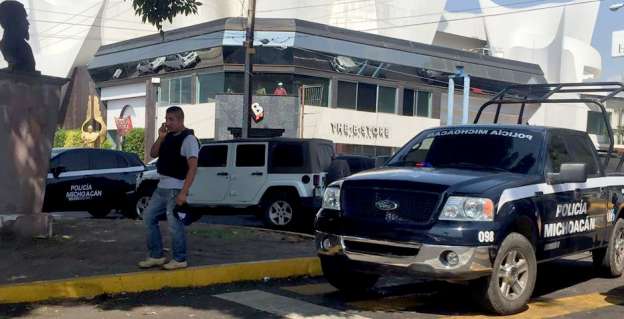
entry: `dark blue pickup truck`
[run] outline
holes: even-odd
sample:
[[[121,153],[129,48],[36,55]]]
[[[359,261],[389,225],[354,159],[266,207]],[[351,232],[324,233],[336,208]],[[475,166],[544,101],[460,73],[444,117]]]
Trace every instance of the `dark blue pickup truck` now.
[[[323,205],[315,221],[316,241],[324,275],[331,284],[345,292],[370,289],[381,275],[395,273],[423,278],[469,282],[478,300],[489,310],[499,314],[517,313],[525,307],[534,289],[538,263],[584,251],[592,251],[594,263],[612,276],[620,276],[624,268],[624,175],[618,172],[623,160],[618,165],[612,155],[613,143],[605,156],[599,154],[587,133],[568,129],[525,125],[475,124],[443,127],[423,131],[396,153],[384,167],[359,173],[331,184],[324,194]],[[568,98],[554,99],[552,91],[541,98],[500,96],[483,106],[511,104],[548,103],[571,102]],[[618,84],[611,92],[622,92],[622,85]],[[609,136],[613,142],[611,128],[606,120]],[[575,102],[594,103],[577,98]],[[523,123],[521,110],[518,123]],[[596,104],[604,111],[601,101]]]

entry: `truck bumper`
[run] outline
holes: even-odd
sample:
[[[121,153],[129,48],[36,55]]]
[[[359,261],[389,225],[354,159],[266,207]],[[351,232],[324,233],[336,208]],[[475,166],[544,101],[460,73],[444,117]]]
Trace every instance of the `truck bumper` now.
[[[316,245],[319,256],[324,257],[335,257],[352,264],[355,268],[369,272],[381,274],[386,273],[395,273],[411,275],[422,278],[453,280],[470,280],[489,275],[492,270],[492,260],[493,246],[479,246],[475,247],[463,246],[449,246],[414,243],[401,243],[375,240],[364,238],[335,235],[320,232],[316,232]]]

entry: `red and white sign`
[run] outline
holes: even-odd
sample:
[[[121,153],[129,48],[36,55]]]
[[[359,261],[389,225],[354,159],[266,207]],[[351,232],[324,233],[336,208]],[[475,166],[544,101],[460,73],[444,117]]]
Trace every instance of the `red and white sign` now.
[[[128,134],[131,129],[133,128],[132,123],[131,116],[128,116],[124,117],[120,117],[122,118],[116,117],[114,118],[117,129],[117,131],[120,136],[124,136]]]
[[[263,120],[264,116],[264,112],[263,107],[258,104],[260,103],[253,103],[251,106],[252,116],[253,120],[257,123],[258,123]]]

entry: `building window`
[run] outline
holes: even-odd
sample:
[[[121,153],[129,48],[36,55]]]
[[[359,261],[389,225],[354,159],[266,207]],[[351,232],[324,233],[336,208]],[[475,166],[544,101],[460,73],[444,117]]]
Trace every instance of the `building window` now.
[[[172,104],[192,104],[192,76],[184,76],[186,77],[174,78],[166,79],[161,81],[159,92],[159,104],[165,105]]]
[[[389,87],[379,86],[378,103],[378,112],[385,113],[390,113],[394,115],[396,107],[396,88]]]
[[[197,90],[198,94],[197,99],[198,103],[205,103],[214,100],[216,95],[224,92],[224,73],[213,73],[209,74],[199,74],[197,77]]]
[[[328,106],[329,94],[329,79],[316,77],[299,75],[295,75],[294,82],[294,86],[297,90],[296,94],[299,95],[299,88],[303,87],[304,101],[304,105],[319,106]]]
[[[296,93],[293,92],[293,74],[269,73],[255,73],[253,77],[253,86],[255,95],[266,95],[289,96],[296,96]]]
[[[431,117],[432,115],[432,96],[431,92],[422,91],[418,91],[417,94],[418,95],[417,100],[417,109],[416,116],[425,117]]]
[[[603,136],[608,136],[606,125],[601,112],[593,111],[588,111],[587,116],[587,134],[593,134]],[[611,121],[611,113],[607,113],[608,120]]]
[[[226,94],[244,94],[244,74],[237,72],[225,72],[225,83],[224,85]]]
[[[362,83],[358,83],[357,96],[357,111],[376,112],[377,92],[377,86],[372,84]]]
[[[432,93],[427,91],[417,91],[409,89],[404,89],[403,108],[402,114],[406,116],[432,117]]]
[[[357,83],[340,81],[338,83],[338,94],[337,107],[339,108],[352,109],[356,109],[357,93]]]

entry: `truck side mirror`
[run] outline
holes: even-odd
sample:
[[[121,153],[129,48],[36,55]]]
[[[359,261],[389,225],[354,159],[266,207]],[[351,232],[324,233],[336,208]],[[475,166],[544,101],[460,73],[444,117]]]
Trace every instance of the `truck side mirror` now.
[[[587,171],[585,163],[565,163],[561,164],[560,173],[548,173],[546,178],[547,184],[552,185],[556,184],[569,183],[581,183],[586,182],[587,178]]]

